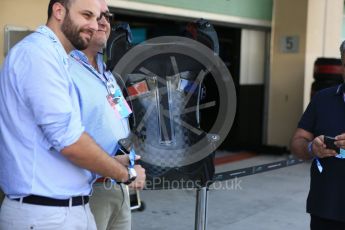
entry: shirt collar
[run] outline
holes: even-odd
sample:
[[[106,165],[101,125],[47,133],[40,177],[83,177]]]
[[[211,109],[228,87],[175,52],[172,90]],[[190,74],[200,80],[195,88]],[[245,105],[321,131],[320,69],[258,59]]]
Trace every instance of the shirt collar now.
[[[90,64],[86,55],[81,51],[77,50],[73,50],[72,52],[71,50],[71,56],[73,56],[73,57],[78,59],[87,64],[90,65]]]
[[[105,65],[103,59],[103,53],[99,52],[97,55],[97,62],[98,68],[101,74],[104,74],[105,69]]]
[[[40,33],[48,37],[53,41],[56,42],[60,42],[58,38],[54,32],[47,26],[45,25],[41,25],[43,26],[39,26],[36,30],[36,32]]]
[[[73,56],[75,58],[79,59],[79,60],[93,68],[88,59],[88,58],[82,51],[78,50],[74,50],[71,52],[71,56]],[[103,74],[105,68],[103,60],[103,54],[100,52],[99,52],[96,59],[100,75],[101,74]]]
[[[45,25],[41,25],[43,26],[39,26],[36,30],[36,32],[41,34],[47,37],[56,44],[55,45],[55,46],[59,54],[62,58],[65,68],[68,68],[68,63],[69,57],[61,42],[54,32],[47,26]]]

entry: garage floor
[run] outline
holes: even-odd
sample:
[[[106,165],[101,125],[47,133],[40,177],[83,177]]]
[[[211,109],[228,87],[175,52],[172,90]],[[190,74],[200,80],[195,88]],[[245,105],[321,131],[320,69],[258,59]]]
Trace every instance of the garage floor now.
[[[310,162],[263,173],[214,184],[209,193],[208,220],[207,230],[246,230],[250,229],[261,230],[303,230],[309,228],[309,215],[305,213],[305,203],[309,186],[309,172]],[[140,194],[145,204],[145,210],[141,212],[137,211],[133,212],[133,230],[194,230],[195,200],[195,190],[162,190],[160,191],[142,191]],[[217,166],[217,172],[232,170],[287,159],[288,156],[261,155],[248,157],[228,163],[223,163]]]

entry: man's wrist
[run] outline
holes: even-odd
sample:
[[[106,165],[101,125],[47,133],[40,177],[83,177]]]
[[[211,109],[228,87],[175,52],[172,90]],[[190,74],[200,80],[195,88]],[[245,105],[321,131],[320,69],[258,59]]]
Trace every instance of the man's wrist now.
[[[134,168],[128,167],[128,180],[124,182],[123,183],[123,184],[128,185],[130,184],[136,179],[137,175],[137,174]]]

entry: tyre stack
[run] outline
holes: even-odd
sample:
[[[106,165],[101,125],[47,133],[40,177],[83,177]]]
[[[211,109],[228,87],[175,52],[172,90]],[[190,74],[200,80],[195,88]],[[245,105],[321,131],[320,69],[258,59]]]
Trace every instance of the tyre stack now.
[[[313,73],[314,81],[311,87],[311,98],[312,98],[314,94],[320,90],[336,85],[344,83],[343,82],[343,69],[341,59],[331,58],[319,58],[315,61],[314,66],[314,75]]]

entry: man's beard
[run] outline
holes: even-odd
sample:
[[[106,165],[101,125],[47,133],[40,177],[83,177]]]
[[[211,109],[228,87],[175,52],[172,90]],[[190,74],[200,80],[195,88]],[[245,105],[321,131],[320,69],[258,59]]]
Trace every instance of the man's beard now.
[[[76,49],[81,50],[82,50],[86,49],[89,43],[89,41],[84,41],[80,35],[80,33],[84,31],[83,29],[79,29],[77,25],[72,21],[68,12],[67,12],[61,27],[62,32],[63,32],[66,37]]]

